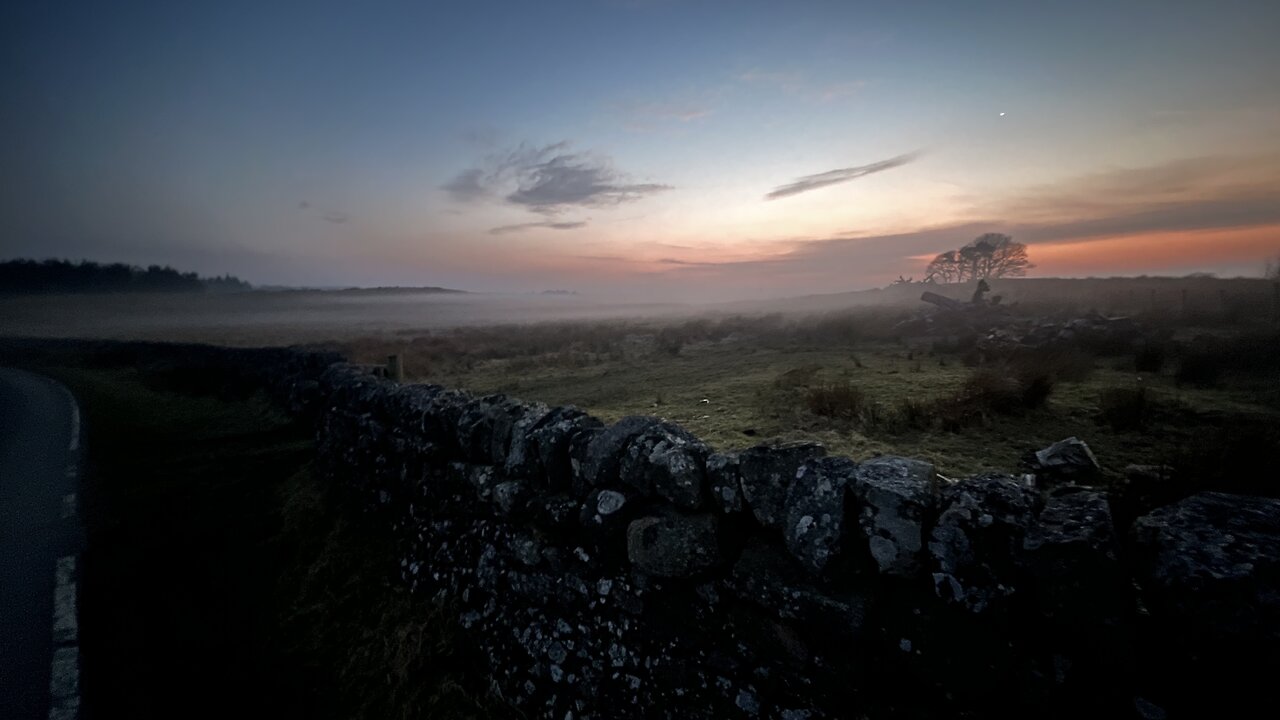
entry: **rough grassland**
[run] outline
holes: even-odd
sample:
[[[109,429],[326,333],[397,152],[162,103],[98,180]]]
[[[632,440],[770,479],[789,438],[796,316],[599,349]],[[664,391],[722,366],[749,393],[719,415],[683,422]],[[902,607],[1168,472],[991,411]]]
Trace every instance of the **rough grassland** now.
[[[1171,368],[1151,374],[1132,371],[1132,356],[1096,359],[1096,368],[1082,380],[1059,380],[1044,407],[1014,415],[991,414],[984,423],[957,431],[905,429],[876,416],[891,414],[902,398],[926,401],[953,396],[973,372],[953,355],[939,355],[889,342],[857,343],[845,348],[770,348],[731,339],[723,342],[686,345],[675,355],[655,351],[624,359],[601,358],[585,366],[526,358],[488,360],[423,375],[420,379],[484,393],[499,392],[552,404],[576,404],[610,422],[628,414],[658,414],[681,424],[718,449],[738,449],[769,440],[817,439],[831,451],[860,458],[883,452],[929,458],[945,475],[958,476],[985,471],[1016,471],[1025,453],[1074,434],[1088,441],[1109,473],[1116,477],[1126,464],[1167,462],[1183,441],[1184,433],[1212,427],[1214,416],[1248,417],[1261,422],[1280,422],[1280,409],[1264,402],[1251,385],[1206,389],[1175,385]],[[802,400],[807,386],[845,381],[862,391],[872,409],[863,410],[870,422],[846,422],[809,413]],[[1099,421],[1100,394],[1109,389],[1144,387],[1160,413],[1143,427],[1120,432]]]

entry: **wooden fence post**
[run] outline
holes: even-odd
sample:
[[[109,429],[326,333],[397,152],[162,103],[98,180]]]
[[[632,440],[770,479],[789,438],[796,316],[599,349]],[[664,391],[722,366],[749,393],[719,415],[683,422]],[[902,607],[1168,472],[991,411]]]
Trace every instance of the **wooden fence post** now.
[[[392,354],[387,357],[387,378],[401,383],[404,379],[404,371],[400,355],[396,354]]]

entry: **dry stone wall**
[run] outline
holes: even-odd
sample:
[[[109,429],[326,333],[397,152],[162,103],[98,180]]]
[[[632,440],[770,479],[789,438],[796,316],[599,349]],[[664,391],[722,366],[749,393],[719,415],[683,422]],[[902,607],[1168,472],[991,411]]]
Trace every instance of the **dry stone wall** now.
[[[1203,492],[1141,516],[1131,528],[1116,528],[1106,492],[1073,484],[1038,490],[1021,477],[992,474],[944,481],[926,461],[896,457],[854,459],[828,456],[819,444],[800,443],[719,454],[678,426],[655,417],[628,417],[610,426],[573,407],[554,408],[497,395],[479,397],[434,385],[398,385],[324,353],[98,344],[81,352],[107,353],[121,362],[151,362],[184,378],[183,366],[223,382],[265,387],[283,406],[316,425],[320,471],[395,534],[399,550],[394,575],[417,595],[451,610],[489,660],[496,688],[529,718],[784,718],[1018,716],[1190,717],[1239,709],[1268,696],[1269,675],[1280,654],[1280,500]]]
[[[608,426],[573,408],[551,408],[498,395],[479,397],[433,385],[395,385],[340,363],[319,378],[321,463],[335,481],[356,489],[400,538],[400,578],[416,592],[449,606],[490,657],[495,680],[513,704],[534,717],[727,717],[814,718],[1023,713],[1152,717],[1247,701],[1258,669],[1278,659],[1280,503],[1272,499],[1203,493],[1140,518],[1132,533],[1116,531],[1105,491],[1070,484],[1041,492],[1021,477],[989,474],[950,483],[924,461],[900,457],[830,458],[818,444],[766,446],[722,454],[661,418],[635,416]]]

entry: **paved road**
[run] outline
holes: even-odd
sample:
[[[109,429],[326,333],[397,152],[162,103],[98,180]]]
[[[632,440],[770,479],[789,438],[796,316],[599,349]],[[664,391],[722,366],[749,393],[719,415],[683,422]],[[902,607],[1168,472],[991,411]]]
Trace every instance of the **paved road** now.
[[[0,368],[0,718],[11,720],[76,718],[79,713],[79,665],[76,581],[83,534],[75,511],[78,484],[79,412],[68,390],[53,381],[27,372]]]

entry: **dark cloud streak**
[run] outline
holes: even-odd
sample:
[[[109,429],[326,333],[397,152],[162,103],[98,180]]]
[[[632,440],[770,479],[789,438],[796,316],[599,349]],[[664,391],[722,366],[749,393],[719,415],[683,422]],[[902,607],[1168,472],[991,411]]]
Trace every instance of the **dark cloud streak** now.
[[[902,166],[915,161],[921,153],[915,151],[865,165],[839,169],[801,177],[790,183],[779,186],[765,195],[765,200],[772,200],[792,196],[832,185],[846,182],[869,175]]]
[[[532,222],[515,224],[496,227],[489,230],[489,234],[498,235],[538,228],[543,228],[557,230],[569,230],[578,229],[587,226],[587,221],[556,222],[550,221],[545,221],[541,222]]]

